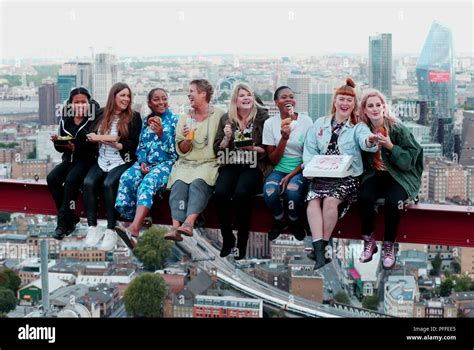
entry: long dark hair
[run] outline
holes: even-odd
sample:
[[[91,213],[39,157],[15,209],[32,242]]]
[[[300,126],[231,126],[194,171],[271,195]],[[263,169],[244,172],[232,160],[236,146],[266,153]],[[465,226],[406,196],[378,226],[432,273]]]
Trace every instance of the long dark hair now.
[[[132,92],[130,88],[127,84],[119,82],[113,85],[110,90],[107,101],[104,111],[104,116],[101,123],[99,127],[99,134],[107,134],[111,131],[113,117],[115,113],[115,98],[118,93],[124,89],[128,89],[130,96],[130,103],[126,109],[120,113],[120,117],[117,125],[118,133],[121,139],[127,139],[129,135],[129,131],[128,126],[134,117],[134,113],[132,109]]]

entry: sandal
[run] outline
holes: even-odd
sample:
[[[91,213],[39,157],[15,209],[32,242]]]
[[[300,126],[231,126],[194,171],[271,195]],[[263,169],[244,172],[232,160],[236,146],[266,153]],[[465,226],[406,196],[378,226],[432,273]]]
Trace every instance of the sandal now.
[[[138,237],[133,235],[131,232],[124,228],[120,226],[115,226],[115,230],[119,237],[122,239],[129,249],[133,250],[135,247],[137,243],[138,239]]]
[[[174,227],[172,227],[164,236],[165,239],[168,240],[176,241],[178,242],[183,241],[183,237],[181,235],[178,231],[178,228]]]
[[[151,217],[146,217],[143,222],[143,227],[147,228],[151,228],[153,226],[152,219]]]
[[[189,224],[189,223],[185,221],[177,230],[178,232],[179,233],[186,236],[191,237],[193,236],[193,226]]]

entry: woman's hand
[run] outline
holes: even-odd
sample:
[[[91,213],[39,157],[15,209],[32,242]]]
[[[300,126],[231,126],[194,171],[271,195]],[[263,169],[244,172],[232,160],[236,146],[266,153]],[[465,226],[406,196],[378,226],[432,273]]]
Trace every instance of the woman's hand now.
[[[223,130],[226,138],[228,139],[226,140],[230,140],[232,137],[232,128],[230,124],[226,124]]]
[[[90,133],[86,135],[87,141],[94,142],[94,143],[98,143],[99,141],[93,139],[94,136],[97,136],[96,133]]]
[[[376,135],[372,134],[371,134],[367,137],[366,142],[367,146],[369,147],[373,147],[377,141]]]
[[[186,124],[184,124],[183,129],[183,135],[186,139],[187,137],[188,133],[189,135],[190,130],[189,126]]]
[[[287,174],[280,182],[280,186],[281,190],[280,195],[284,193],[288,184],[292,177],[292,175],[291,174]]]
[[[392,150],[393,146],[393,143],[392,143],[389,135],[385,136],[381,133],[377,133],[375,136],[376,138],[376,142],[389,150]]]
[[[163,135],[163,128],[161,124],[154,121],[153,120],[150,124],[150,127],[155,133],[158,137],[162,137]]]
[[[51,138],[50,140],[54,142],[55,141],[58,139],[58,135],[57,134],[53,134],[52,133]]]
[[[123,146],[122,144],[116,141],[99,141],[100,144],[107,145],[112,147],[118,150],[122,150]]]
[[[140,165],[140,169],[143,174],[145,175],[149,173],[150,171],[150,169],[148,165],[144,162],[143,161]]]
[[[291,128],[289,124],[285,124],[287,125],[282,126],[281,131],[282,138],[285,140],[288,140],[290,136],[291,132]]]

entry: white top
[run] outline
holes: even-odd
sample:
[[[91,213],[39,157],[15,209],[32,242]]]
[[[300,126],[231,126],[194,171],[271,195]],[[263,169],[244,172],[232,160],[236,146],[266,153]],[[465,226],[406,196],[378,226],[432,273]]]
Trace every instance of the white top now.
[[[125,163],[120,154],[119,150],[109,145],[101,144],[99,149],[99,153],[98,164],[102,171],[109,172],[116,167],[121,165]],[[114,136],[118,135],[118,131],[117,127],[119,118],[115,116],[113,121],[109,135],[113,135]]]
[[[313,123],[312,119],[307,115],[302,113],[298,113],[297,120],[292,122],[290,125],[291,129],[289,140],[287,141],[283,156],[291,158],[302,158],[303,153],[304,141],[308,130],[312,127]],[[263,138],[262,145],[277,146],[281,138],[281,121],[282,123],[281,115],[276,115],[269,118],[265,121],[263,132]]]

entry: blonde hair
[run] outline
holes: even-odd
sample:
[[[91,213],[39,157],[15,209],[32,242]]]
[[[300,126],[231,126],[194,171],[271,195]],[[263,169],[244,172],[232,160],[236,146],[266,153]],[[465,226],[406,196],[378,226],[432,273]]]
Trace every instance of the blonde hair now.
[[[372,124],[370,120],[367,116],[364,111],[366,107],[368,98],[373,97],[377,97],[380,99],[384,109],[383,118],[384,116],[384,126],[389,130],[398,123],[401,121],[397,117],[393,115],[387,103],[385,96],[379,91],[375,89],[369,89],[365,90],[361,102],[359,114],[359,119],[371,128],[372,128]]]
[[[255,93],[253,91],[250,86],[245,83],[238,83],[234,88],[232,92],[228,112],[229,120],[238,124],[239,124],[237,101],[239,92],[241,89],[246,91],[250,93],[252,97],[253,101],[252,108],[250,114],[248,118],[253,121],[257,113],[257,106],[260,106],[256,101]]]

